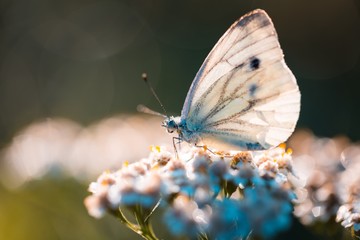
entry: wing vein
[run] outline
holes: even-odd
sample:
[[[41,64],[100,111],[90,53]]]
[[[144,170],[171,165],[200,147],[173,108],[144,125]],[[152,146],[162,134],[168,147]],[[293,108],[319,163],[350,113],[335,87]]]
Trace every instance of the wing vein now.
[[[224,58],[228,52],[233,48],[229,47],[223,54],[223,56],[208,69],[201,75],[203,77],[207,75],[213,68],[221,62],[223,62]],[[237,40],[234,45],[242,41],[246,38],[251,34],[255,33],[257,31],[262,29],[264,27],[262,26],[260,27],[259,27],[247,34],[244,34],[244,36]],[[235,25],[227,35],[229,35],[234,31],[236,26]],[[211,58],[212,53],[213,55],[213,50],[206,59],[205,61],[206,63],[206,60]],[[270,36],[276,35],[274,31],[273,34],[268,35],[264,38],[266,38]],[[221,45],[225,38],[223,38],[221,42],[216,45]],[[247,48],[242,48],[244,49],[248,48],[246,47]],[[259,40],[260,41],[263,39]],[[256,43],[259,41],[255,42]]]
[[[207,120],[215,115],[224,108],[226,107],[226,103],[230,100],[234,100],[234,99],[243,97],[248,91],[248,89],[246,89],[238,95],[236,95],[237,92],[243,88],[245,84],[252,80],[255,77],[263,71],[257,71],[248,78],[233,90],[229,97],[225,98],[223,96],[225,93],[225,89],[228,85],[233,76],[236,71],[235,72],[235,68],[231,73],[230,77],[227,79],[224,85],[225,86],[222,90],[221,97],[218,101],[217,103],[209,112],[205,117],[201,119],[202,122],[206,122]],[[270,65],[274,64],[280,61],[280,59],[277,59],[277,60],[270,63],[268,64]],[[213,84],[220,82],[218,81]],[[269,51],[271,50],[270,48]],[[207,95],[202,95],[205,96]]]

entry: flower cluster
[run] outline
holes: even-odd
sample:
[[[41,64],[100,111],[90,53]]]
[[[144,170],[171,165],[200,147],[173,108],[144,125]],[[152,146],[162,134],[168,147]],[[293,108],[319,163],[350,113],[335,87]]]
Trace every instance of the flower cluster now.
[[[299,132],[294,135],[290,144],[296,149],[296,153],[293,158],[298,173],[301,173],[306,182],[305,190],[302,194],[298,194],[300,203],[296,205],[294,213],[298,216],[303,224],[310,225],[317,223],[326,223],[334,219],[346,228],[353,227],[354,231],[359,233],[360,227],[360,147],[358,144],[351,143],[347,138],[341,137],[331,139],[327,138],[318,138],[307,132]]]
[[[91,183],[89,190],[92,194],[85,199],[85,204],[90,215],[99,218],[107,212],[113,213],[125,224],[137,233],[148,239],[157,239],[151,228],[150,221],[152,213],[160,208],[163,212],[164,222],[170,233],[175,236],[186,237],[193,239],[246,239],[249,235],[270,237],[290,226],[293,207],[292,203],[297,200],[295,194],[300,188],[292,169],[291,151],[286,151],[284,145],[271,150],[255,152],[213,152],[206,149],[195,147],[181,150],[177,158],[164,147],[153,147],[149,157],[131,164],[126,164],[116,172],[104,172],[96,182]],[[123,213],[124,208],[131,209],[135,215],[137,223],[130,222]]]

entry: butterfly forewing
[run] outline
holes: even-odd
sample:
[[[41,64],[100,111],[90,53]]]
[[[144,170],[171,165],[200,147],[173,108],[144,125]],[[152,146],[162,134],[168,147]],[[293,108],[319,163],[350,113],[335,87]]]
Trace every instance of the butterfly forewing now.
[[[293,131],[299,115],[300,103],[300,95],[295,78],[284,62],[282,51],[280,47],[275,29],[268,15],[263,10],[256,10],[243,17],[232,25],[215,46],[206,59],[195,78],[186,98],[181,117],[185,120],[190,131],[197,131],[202,143],[213,147],[251,149],[266,149],[287,140]]]

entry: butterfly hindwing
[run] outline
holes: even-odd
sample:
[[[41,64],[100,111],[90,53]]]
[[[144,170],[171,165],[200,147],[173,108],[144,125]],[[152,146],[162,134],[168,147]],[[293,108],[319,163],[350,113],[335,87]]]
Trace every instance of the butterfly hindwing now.
[[[262,10],[255,10],[235,22],[217,43],[206,59],[195,78],[188,93],[183,109],[181,118],[186,121],[187,127],[190,131],[197,131],[202,143],[213,147],[251,149],[266,149],[287,140],[293,131],[299,115],[300,103],[300,94],[295,78],[284,62],[282,51],[280,47],[275,29],[268,15]]]

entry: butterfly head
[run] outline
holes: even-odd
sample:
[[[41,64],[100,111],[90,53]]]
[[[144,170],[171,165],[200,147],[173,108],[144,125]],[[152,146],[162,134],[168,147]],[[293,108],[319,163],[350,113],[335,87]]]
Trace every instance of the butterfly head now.
[[[180,117],[176,117],[170,116],[171,117],[166,117],[162,124],[162,126],[166,128],[169,134],[170,133],[174,133],[172,132],[177,131],[178,133],[179,129],[180,121],[181,121]]]

